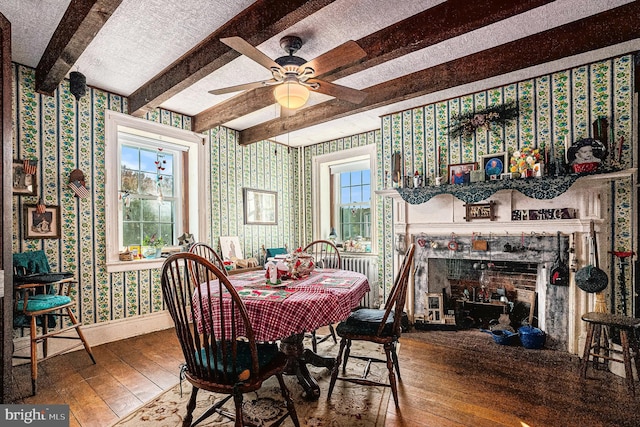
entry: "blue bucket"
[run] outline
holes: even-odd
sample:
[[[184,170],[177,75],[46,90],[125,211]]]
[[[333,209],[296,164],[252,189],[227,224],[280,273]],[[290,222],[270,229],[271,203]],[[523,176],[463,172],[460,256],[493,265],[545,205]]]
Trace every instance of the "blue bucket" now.
[[[518,331],[522,345],[528,349],[541,349],[544,345],[546,338],[545,332],[538,328],[529,325],[518,328]]]
[[[481,331],[490,334],[493,338],[496,343],[502,345],[507,345],[511,344],[512,338],[519,334],[504,330],[498,330],[490,331],[492,330],[481,329]]]

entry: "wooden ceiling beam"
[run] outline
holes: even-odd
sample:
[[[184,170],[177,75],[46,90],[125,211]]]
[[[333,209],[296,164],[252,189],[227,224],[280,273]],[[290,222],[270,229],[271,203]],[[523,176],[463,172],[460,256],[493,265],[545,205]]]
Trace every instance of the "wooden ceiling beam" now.
[[[122,0],[72,0],[67,9],[46,48],[36,68],[35,88],[37,92],[51,96],[55,91],[77,60],[120,4]]]
[[[165,101],[238,57],[238,53],[219,41],[221,37],[239,36],[253,45],[258,45],[321,9],[336,0],[258,0],[217,30],[188,52],[142,86],[129,96],[129,108],[132,115],[139,116],[157,107]]]
[[[361,105],[355,105],[337,100],[333,100],[304,109],[285,119],[275,119],[241,131],[239,137],[239,145],[246,145],[288,132],[293,131],[383,106],[503,74],[632,40],[640,37],[640,26],[636,25],[640,17],[640,2],[633,2],[599,14],[451,61],[364,89],[370,94]]]
[[[479,0],[471,2],[467,0],[449,0],[362,38],[356,41],[366,53],[366,57],[354,64],[337,69],[318,77],[329,82],[336,80],[424,48],[530,10],[551,2],[553,0],[500,1],[490,0]],[[274,88],[260,88],[245,92],[210,108],[196,115],[193,120],[193,131],[202,132],[273,104],[275,100],[270,93]]]

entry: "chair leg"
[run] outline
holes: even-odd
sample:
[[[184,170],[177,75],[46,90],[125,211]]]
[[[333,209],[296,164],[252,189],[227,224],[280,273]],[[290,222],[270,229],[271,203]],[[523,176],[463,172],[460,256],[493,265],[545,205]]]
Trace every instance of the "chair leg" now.
[[[235,410],[235,427],[243,427],[244,423],[243,422],[243,414],[242,410],[243,394],[240,392],[235,391],[233,395],[234,396]]]
[[[92,352],[92,350],[82,331],[80,326],[76,326],[76,331],[83,344],[86,351],[94,364],[96,364],[96,361]],[[78,321],[70,307],[67,308],[68,315],[71,321],[75,325],[79,325]]]
[[[342,359],[342,355],[346,345],[349,340],[346,338],[342,338],[340,342],[340,346],[336,360],[331,372],[331,378],[327,396],[327,399],[330,399],[338,375],[339,367],[341,363]]]
[[[386,356],[387,366],[389,373],[389,381],[393,396],[396,408],[399,410],[399,406],[397,388],[396,377],[394,371],[394,366],[391,355],[392,351],[392,343],[388,343],[384,345],[384,348]]]
[[[330,333],[335,344],[336,342],[337,344],[337,339],[334,327],[330,323],[329,327]]]
[[[49,317],[47,314],[43,314],[42,317],[42,325],[43,335],[47,336],[48,332],[48,327]],[[46,358],[48,354],[48,337],[47,339],[46,337],[42,339],[43,346],[43,357]]]
[[[349,339],[343,338],[343,342],[345,340],[347,341],[343,365],[343,374],[346,373],[346,367],[348,359],[350,354],[351,340]]]
[[[183,421],[182,427],[190,427],[193,416],[193,412],[195,408],[196,404],[196,398],[199,390],[197,387],[193,386],[191,394],[189,401],[187,405],[187,413]]]
[[[37,329],[37,325],[36,316],[31,316],[30,321],[30,350],[31,370],[32,390],[32,394],[36,396],[37,390]]]
[[[635,389],[630,351],[628,338],[626,329],[621,329],[620,332],[621,343],[623,355],[623,361],[625,369],[625,380],[627,384],[628,390],[631,396],[635,396]]]
[[[295,408],[294,403],[290,396],[290,393],[284,381],[282,374],[276,374],[276,376],[280,385],[282,395],[285,401],[288,413],[291,418],[293,422],[295,427],[299,427],[300,426],[299,422]]]
[[[398,380],[401,381],[401,376],[400,371],[398,358],[396,348],[396,342],[392,343],[391,352],[393,363],[395,367]]]
[[[594,323],[587,323],[587,332],[583,354],[583,357],[580,363],[580,374],[581,378],[585,379],[586,377],[590,355],[592,345],[592,341],[594,332]]]
[[[314,353],[317,353],[317,343],[316,330],[313,330],[311,333],[312,349]]]

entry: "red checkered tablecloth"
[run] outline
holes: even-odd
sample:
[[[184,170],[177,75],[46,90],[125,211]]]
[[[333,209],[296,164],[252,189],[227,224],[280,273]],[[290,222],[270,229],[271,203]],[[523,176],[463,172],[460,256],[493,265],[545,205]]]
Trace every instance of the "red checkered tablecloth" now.
[[[286,282],[286,286],[278,288],[281,292],[274,293],[272,288],[259,284],[248,277],[243,277],[244,273],[228,277],[236,289],[245,291],[251,288],[251,292],[244,292],[246,297],[241,295],[254,331],[255,337],[258,341],[272,341],[300,333],[311,331],[325,325],[346,319],[370,288],[366,276],[356,272],[340,270],[325,270],[316,270],[307,278]],[[201,333],[204,326],[209,332],[211,325],[198,322],[198,328]],[[220,334],[220,326],[214,315],[213,323],[216,333]],[[199,304],[193,304],[196,309],[196,319],[200,318],[198,311]],[[203,297],[203,306],[208,309],[208,300]],[[230,310],[229,305],[223,303],[224,310]],[[275,299],[274,294],[282,295]],[[225,316],[231,316],[228,311]],[[286,291],[286,297],[282,291]],[[215,304],[216,310],[219,305]]]

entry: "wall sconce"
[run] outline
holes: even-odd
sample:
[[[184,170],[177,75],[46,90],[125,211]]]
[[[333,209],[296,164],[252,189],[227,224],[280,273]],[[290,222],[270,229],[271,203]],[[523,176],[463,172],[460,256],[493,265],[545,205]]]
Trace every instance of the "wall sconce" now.
[[[86,94],[86,77],[81,73],[77,71],[72,71],[70,74],[70,91],[75,97],[77,102],[79,99]]]
[[[284,82],[276,86],[273,93],[276,100],[281,106],[290,109],[296,109],[301,107],[308,101],[310,94],[308,88],[298,83],[294,76],[290,81],[289,77],[286,77]]]
[[[406,235],[404,234],[396,234],[395,245],[396,251],[401,254],[405,254],[407,250],[406,239]]]

